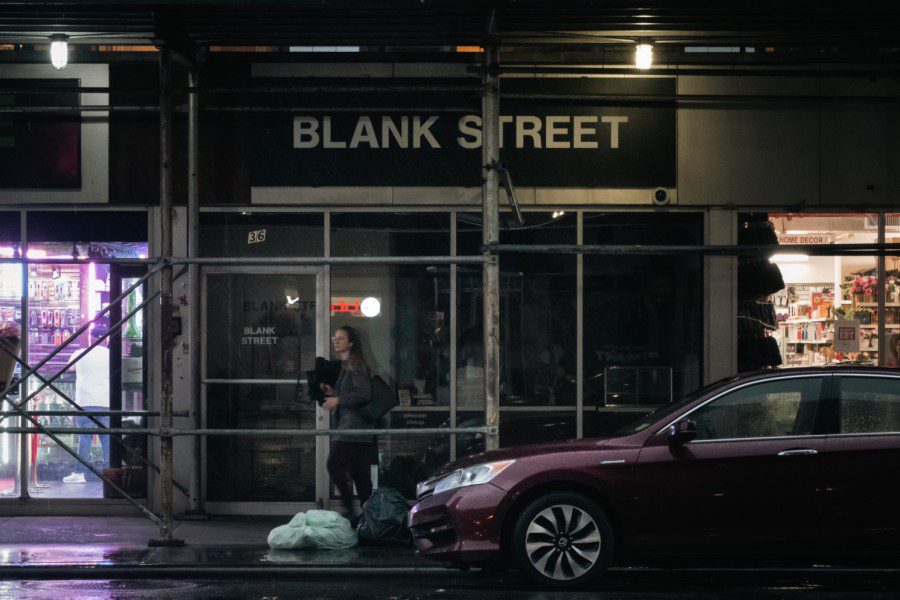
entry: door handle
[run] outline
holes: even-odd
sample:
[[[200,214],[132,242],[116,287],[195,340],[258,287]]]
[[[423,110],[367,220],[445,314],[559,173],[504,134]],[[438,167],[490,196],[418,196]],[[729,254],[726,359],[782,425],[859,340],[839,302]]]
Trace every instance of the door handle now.
[[[793,456],[816,455],[818,452],[814,449],[793,449],[789,450],[785,450],[778,453],[779,457]]]

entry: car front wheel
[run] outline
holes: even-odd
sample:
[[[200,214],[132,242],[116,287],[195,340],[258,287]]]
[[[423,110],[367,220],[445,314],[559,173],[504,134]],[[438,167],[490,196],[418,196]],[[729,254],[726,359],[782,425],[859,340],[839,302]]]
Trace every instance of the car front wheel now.
[[[512,538],[513,549],[518,565],[535,581],[556,587],[573,587],[586,582],[601,574],[609,565],[613,555],[614,537],[611,525],[600,507],[594,502],[578,493],[556,492],[539,497],[528,505],[519,516],[514,526]]]

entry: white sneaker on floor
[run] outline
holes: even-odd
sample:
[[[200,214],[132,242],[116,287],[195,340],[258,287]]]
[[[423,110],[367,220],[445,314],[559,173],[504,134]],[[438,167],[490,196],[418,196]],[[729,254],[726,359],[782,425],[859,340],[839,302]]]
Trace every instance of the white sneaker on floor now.
[[[86,483],[85,477],[83,473],[73,473],[63,478],[63,483],[78,483],[82,484]]]

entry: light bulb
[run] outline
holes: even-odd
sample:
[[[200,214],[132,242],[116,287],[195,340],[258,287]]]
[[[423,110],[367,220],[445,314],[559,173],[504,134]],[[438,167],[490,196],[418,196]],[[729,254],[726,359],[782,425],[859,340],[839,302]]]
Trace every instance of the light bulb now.
[[[653,59],[652,56],[653,52],[652,45],[648,44],[637,44],[635,52],[635,66],[639,69],[647,69],[651,68]]]
[[[380,314],[381,306],[380,302],[377,298],[371,297],[366,297],[360,304],[360,311],[365,317],[372,318],[377,316]]]
[[[58,70],[65,69],[68,63],[68,51],[67,36],[60,34],[51,35],[50,53],[52,65]]]

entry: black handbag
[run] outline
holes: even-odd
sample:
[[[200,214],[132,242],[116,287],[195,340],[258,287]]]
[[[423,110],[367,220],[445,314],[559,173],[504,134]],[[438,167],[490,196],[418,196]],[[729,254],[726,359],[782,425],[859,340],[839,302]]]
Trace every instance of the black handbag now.
[[[359,410],[360,414],[369,422],[376,425],[381,421],[383,417],[399,404],[397,396],[392,388],[379,376],[372,377],[371,394],[371,400]]]

